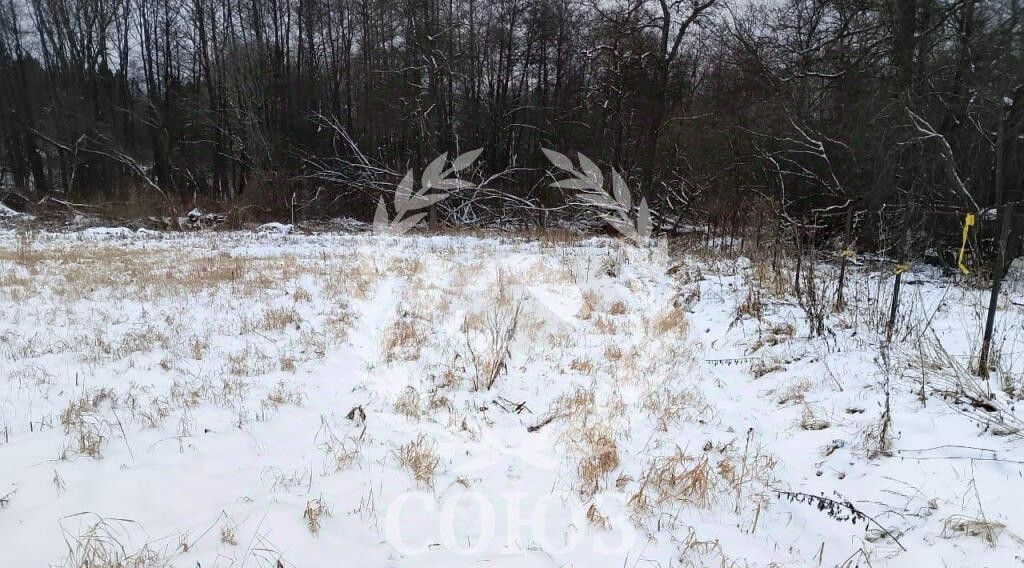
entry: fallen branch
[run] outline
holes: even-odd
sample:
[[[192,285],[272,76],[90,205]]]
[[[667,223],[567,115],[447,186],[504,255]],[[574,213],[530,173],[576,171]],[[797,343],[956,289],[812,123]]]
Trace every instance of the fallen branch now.
[[[529,432],[535,432],[546,426],[555,420],[562,417],[562,414],[552,414],[544,418],[536,424],[528,427],[527,430]]]

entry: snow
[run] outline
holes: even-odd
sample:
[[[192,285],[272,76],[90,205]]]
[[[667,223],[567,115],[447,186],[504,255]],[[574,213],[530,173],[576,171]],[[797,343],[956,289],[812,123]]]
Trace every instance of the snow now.
[[[259,226],[256,231],[260,233],[267,233],[288,234],[293,231],[293,226],[290,224],[284,224],[275,222],[271,222]]]
[[[360,566],[515,566],[890,565],[1011,565],[1019,558],[1024,517],[1019,488],[1024,469],[1021,438],[978,423],[933,391],[977,350],[988,290],[958,285],[923,266],[905,277],[902,315],[887,349],[883,339],[892,271],[858,267],[848,272],[847,310],[827,316],[828,334],[811,338],[806,315],[795,299],[772,290],[757,262],[741,256],[672,254],[602,238],[563,243],[494,238],[284,234],[269,240],[254,232],[176,233],[95,228],[68,234],[38,233],[27,261],[14,233],[0,233],[0,500],[0,550],[9,566],[73,565],[100,548],[147,566],[327,566],[356,551]],[[990,378],[993,404],[1012,407],[1003,385],[1021,386],[1024,306],[1002,302],[996,341],[1000,371]],[[843,521],[781,490],[849,501],[872,520]],[[401,461],[433,447],[436,471],[419,479]],[[892,448],[880,454],[873,433],[885,414],[887,389]],[[752,287],[761,289],[762,316],[745,313]],[[473,390],[473,383],[498,368],[492,389]],[[976,519],[986,519],[993,543],[977,537]],[[1007,281],[1007,298],[1020,297],[1021,283]],[[931,373],[921,400],[920,369]],[[345,418],[358,406],[366,421]],[[951,357],[941,367],[938,345]]]
[[[0,203],[0,217],[14,217],[19,215],[19,213],[8,207]]]
[[[79,233],[83,238],[92,239],[130,238],[134,234],[132,230],[125,227],[91,227],[83,230]]]

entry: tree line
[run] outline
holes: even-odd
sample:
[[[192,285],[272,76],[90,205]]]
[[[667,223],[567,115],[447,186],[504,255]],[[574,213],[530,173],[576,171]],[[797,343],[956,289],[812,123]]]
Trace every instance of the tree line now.
[[[736,216],[765,207],[795,223],[813,224],[816,212],[839,206],[895,212],[897,225],[919,220],[922,212],[979,213],[1024,199],[1024,33],[1018,0],[356,0],[0,0],[0,195],[35,202],[44,197],[69,203],[142,200],[173,208],[209,203],[312,215],[372,216],[375,203],[410,168],[417,174],[438,154],[484,149],[468,175],[488,182],[486,192],[456,192],[436,214],[443,223],[476,223],[507,216],[535,223],[566,206],[566,196],[548,187],[552,180],[542,148],[584,154],[602,166],[618,168],[634,192],[647,198],[663,227],[689,221],[694,216]]]

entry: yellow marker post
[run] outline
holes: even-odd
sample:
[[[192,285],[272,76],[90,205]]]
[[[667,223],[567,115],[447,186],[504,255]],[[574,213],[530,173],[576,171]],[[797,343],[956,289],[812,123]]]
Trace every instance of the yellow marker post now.
[[[958,266],[962,274],[969,274],[969,270],[964,263],[964,258],[966,247],[970,227],[975,224],[975,215],[972,213],[968,213],[965,217],[963,226],[962,239],[962,245],[958,257]]]

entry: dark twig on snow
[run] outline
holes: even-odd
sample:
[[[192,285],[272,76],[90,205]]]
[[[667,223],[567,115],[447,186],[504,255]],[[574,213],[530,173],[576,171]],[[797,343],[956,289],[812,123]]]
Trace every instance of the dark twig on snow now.
[[[849,521],[855,525],[858,520],[874,524],[888,537],[892,539],[903,551],[907,550],[893,533],[872,517],[857,508],[849,501],[840,501],[819,495],[775,489],[778,498],[788,498],[791,502],[806,503],[817,508],[838,521]]]

